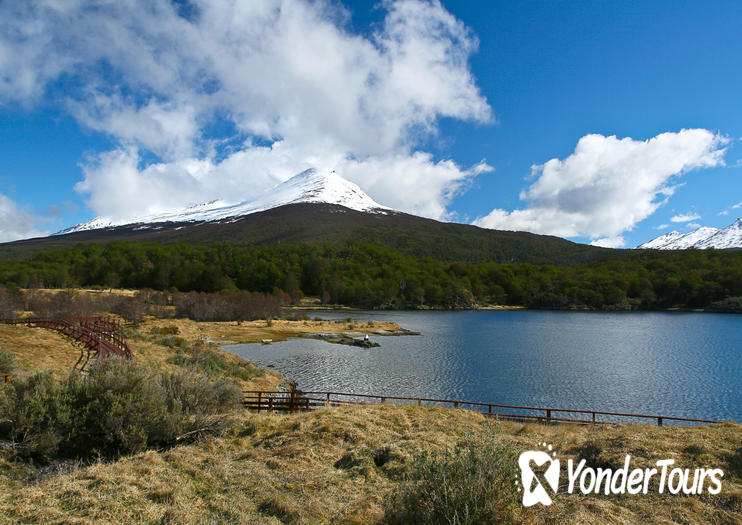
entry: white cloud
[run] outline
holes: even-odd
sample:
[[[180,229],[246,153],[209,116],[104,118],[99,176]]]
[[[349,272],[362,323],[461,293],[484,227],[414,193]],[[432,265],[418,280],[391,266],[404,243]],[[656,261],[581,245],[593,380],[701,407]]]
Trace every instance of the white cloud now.
[[[734,209],[740,209],[738,208],[742,207],[742,202],[735,204],[731,207]]]
[[[252,0],[248,2],[193,2],[189,16],[180,15],[176,3],[165,0],[124,0],[104,3],[47,1],[0,3],[0,103],[33,106],[50,100],[63,106],[85,126],[110,135],[120,146],[83,162],[85,178],[76,188],[89,196],[89,205],[100,215],[128,216],[216,197],[239,201],[312,165],[331,164],[339,173],[350,176],[381,203],[441,218],[451,194],[483,167],[463,169],[448,161],[438,161],[426,152],[413,153],[421,139],[435,134],[441,116],[490,123],[494,118],[469,69],[468,58],[478,48],[475,37],[436,0],[388,0],[381,3],[387,14],[371,36],[351,32],[347,11],[328,1],[288,0]],[[389,187],[416,188],[402,198]]]
[[[521,199],[528,203],[527,207],[509,212],[501,209],[495,209],[486,216],[476,220],[474,224],[495,229],[520,230],[570,237],[588,237],[602,243],[617,241],[623,232],[631,230],[636,224],[649,216],[672,195],[676,187],[674,178],[692,169],[722,165],[728,139],[704,129],[684,129],[679,132],[667,132],[645,141],[594,134],[580,138],[573,154],[563,160],[554,158],[544,164],[532,166],[532,177],[536,179],[529,188],[521,193]]]
[[[679,214],[671,217],[670,221],[674,223],[680,223],[693,221],[701,218],[701,216],[695,213],[690,213],[686,214]]]
[[[653,228],[656,230],[662,230],[667,228],[671,225],[667,224],[662,224]]]
[[[724,210],[720,212],[719,211],[718,215],[725,216],[729,215],[729,211],[728,210]]]
[[[41,231],[36,228],[37,219],[30,213],[22,209],[13,201],[5,195],[0,194],[0,242],[7,242],[19,239],[42,236],[48,233]]]
[[[685,226],[690,229],[696,229],[701,227],[701,224],[693,222],[689,222],[691,223],[687,223]]]
[[[590,245],[595,246],[609,248],[619,248],[625,246],[625,239],[621,236],[616,236],[614,237],[608,237],[597,239],[591,242]]]

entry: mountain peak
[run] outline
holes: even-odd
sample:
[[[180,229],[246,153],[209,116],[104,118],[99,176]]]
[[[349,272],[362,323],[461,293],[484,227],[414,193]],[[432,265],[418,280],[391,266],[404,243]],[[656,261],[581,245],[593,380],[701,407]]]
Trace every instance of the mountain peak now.
[[[742,248],[742,218],[740,218],[724,229],[720,229],[712,227],[702,227],[685,234],[675,231],[662,235],[638,246],[637,249],[653,249],[672,250],[692,248],[696,248],[703,249],[707,248],[726,249],[737,249]]]
[[[285,205],[300,203],[318,203],[339,205],[358,211],[373,213],[386,213],[392,209],[378,204],[355,184],[342,177],[334,171],[310,168],[279,184],[270,190],[253,199],[230,205],[219,199],[168,212],[138,217],[130,220],[114,221],[102,217],[98,217],[86,223],[80,224],[59,232],[55,235],[119,226],[136,224],[144,228],[149,224],[171,222],[210,222],[231,219]]]

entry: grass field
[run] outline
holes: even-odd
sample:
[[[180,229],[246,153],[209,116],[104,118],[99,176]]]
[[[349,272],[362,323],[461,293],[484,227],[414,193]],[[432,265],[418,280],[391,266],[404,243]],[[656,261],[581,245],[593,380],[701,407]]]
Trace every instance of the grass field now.
[[[29,483],[39,473],[32,466],[5,459],[0,463],[0,516],[10,522],[69,523],[379,523],[384,519],[384,504],[399,488],[415,454],[424,451],[451,449],[483,433],[491,433],[484,416],[470,411],[410,406],[373,406],[330,409],[293,415],[240,414],[235,426],[227,434],[198,443],[89,465],[65,465]],[[594,427],[544,426],[506,422],[494,426],[496,437],[519,450],[534,449],[542,440],[553,444],[561,458],[591,456],[592,461],[602,464],[620,463],[628,452],[640,468],[668,456],[684,467],[717,466],[725,471],[723,491],[717,496],[602,496],[557,495],[552,506],[523,509],[514,501],[514,522],[536,523],[738,523],[742,516],[742,426],[734,424],[693,428],[610,425]]]

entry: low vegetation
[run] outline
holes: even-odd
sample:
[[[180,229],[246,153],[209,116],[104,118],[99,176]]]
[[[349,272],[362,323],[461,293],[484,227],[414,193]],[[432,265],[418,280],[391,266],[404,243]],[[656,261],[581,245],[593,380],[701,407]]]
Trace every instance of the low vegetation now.
[[[623,310],[681,308],[703,308],[724,311],[738,311],[742,294],[742,251],[690,250],[678,252],[641,251],[574,266],[559,266],[512,263],[445,261],[404,255],[395,249],[363,244],[257,246],[253,247],[134,244],[117,242],[104,245],[89,245],[35,255],[31,259],[0,261],[0,283],[23,287],[116,287],[207,293],[224,292],[217,297],[194,294],[171,296],[179,314],[201,320],[233,320],[275,316],[281,304],[296,303],[303,295],[320,297],[322,302],[369,308],[467,308],[484,304],[502,304],[541,308],[614,309]],[[134,308],[134,304],[123,303],[121,308]]]
[[[9,352],[3,348],[0,348],[0,374],[10,374],[15,371],[16,367],[16,363],[13,354]]]
[[[368,524],[404,522],[404,516],[431,517],[431,523],[447,523],[451,515],[501,519],[517,523],[738,523],[742,517],[742,428],[737,423],[693,428],[610,425],[591,427],[551,426],[490,421],[480,414],[464,410],[387,405],[331,409],[292,415],[235,413],[233,427],[200,441],[89,464],[70,464],[53,470],[13,459],[9,450],[0,451],[0,520],[25,522],[136,523],[287,523],[302,524],[347,523]],[[581,458],[587,450],[596,464],[620,465],[626,453],[640,467],[652,465],[661,458],[674,458],[682,468],[721,468],[725,473],[721,495],[681,496],[666,493],[641,496],[569,495],[562,488],[550,507],[522,508],[515,490],[512,455],[538,447],[543,441],[554,445],[560,459]]]
[[[149,448],[173,445],[179,436],[214,427],[219,420],[213,417],[233,410],[241,400],[241,392],[237,385],[227,380],[210,378],[191,369],[158,372],[147,367],[116,358],[109,358],[93,364],[87,374],[72,374],[64,381],[58,381],[48,372],[38,372],[27,377],[20,377],[0,389],[0,438],[10,440],[14,451],[20,455],[47,461],[60,455],[75,457],[108,456],[140,452]]]
[[[519,503],[519,495],[513,482],[518,476],[517,461],[519,452],[511,442],[499,435],[499,425],[486,426],[482,435],[466,435],[463,443],[453,450],[425,451],[416,455],[409,468],[409,472],[400,490],[391,494],[385,505],[385,523],[399,525],[414,523],[464,525],[475,525],[485,523],[505,523],[514,521]],[[374,458],[377,464],[388,457],[384,450]]]

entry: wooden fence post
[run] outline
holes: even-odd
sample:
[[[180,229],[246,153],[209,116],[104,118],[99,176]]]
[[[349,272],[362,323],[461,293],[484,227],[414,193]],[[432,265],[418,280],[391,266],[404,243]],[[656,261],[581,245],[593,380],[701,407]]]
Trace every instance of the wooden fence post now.
[[[257,412],[260,412],[261,408],[262,398],[262,392],[258,392],[257,408]]]

